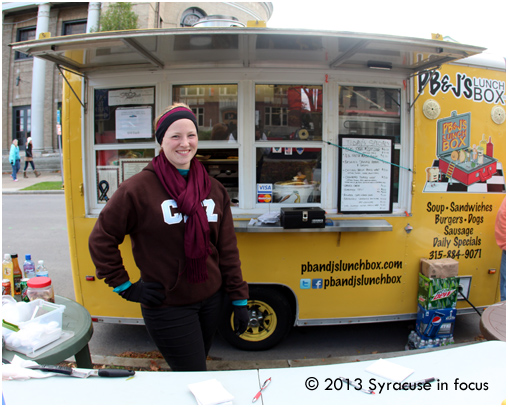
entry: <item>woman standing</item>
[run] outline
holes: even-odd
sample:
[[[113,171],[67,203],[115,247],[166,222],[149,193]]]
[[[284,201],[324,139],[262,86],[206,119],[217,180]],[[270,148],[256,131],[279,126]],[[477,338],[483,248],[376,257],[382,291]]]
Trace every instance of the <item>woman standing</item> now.
[[[33,148],[32,139],[31,137],[28,137],[26,142],[25,149],[25,163],[24,170],[23,174],[24,178],[28,178],[26,174],[26,172],[29,162],[34,172],[36,177],[38,177],[41,175],[40,172],[36,171],[34,166],[32,148]]]
[[[155,120],[156,137],[162,151],[142,171],[123,182],[102,210],[89,239],[90,253],[96,267],[96,274],[126,300],[141,303],[142,313],[147,330],[173,371],[206,371],[206,358],[220,319],[224,292],[228,295],[234,306],[234,322],[237,335],[245,332],[249,320],[247,308],[248,286],[242,277],[239,255],[228,193],[218,181],[209,177],[204,167],[195,157],[198,146],[198,128],[196,118],[188,106],[176,103]],[[141,279],[131,284],[118,247],[123,241],[126,235],[130,235],[135,263],[140,270]]]
[[[19,173],[20,167],[20,156],[19,151],[18,140],[14,139],[12,142],[10,149],[9,158],[10,163],[12,167],[12,175],[13,181],[18,181],[17,176],[18,171]]]

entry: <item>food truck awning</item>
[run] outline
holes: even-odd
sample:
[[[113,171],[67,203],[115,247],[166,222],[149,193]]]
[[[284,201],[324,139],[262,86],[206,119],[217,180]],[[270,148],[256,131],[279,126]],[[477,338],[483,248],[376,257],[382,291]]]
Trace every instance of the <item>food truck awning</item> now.
[[[330,69],[358,70],[381,69],[410,76],[424,70],[436,68],[445,63],[481,53],[485,48],[444,41],[361,33],[286,29],[222,27],[204,27],[199,28],[153,29],[90,33],[35,40],[11,44],[14,50],[54,62],[58,65],[85,74],[96,71],[155,70],[163,69],[224,68],[261,68]]]

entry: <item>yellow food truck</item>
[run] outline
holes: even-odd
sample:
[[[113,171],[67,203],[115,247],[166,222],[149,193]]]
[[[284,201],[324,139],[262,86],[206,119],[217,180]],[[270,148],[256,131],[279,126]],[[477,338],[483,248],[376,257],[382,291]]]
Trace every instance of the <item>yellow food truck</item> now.
[[[236,347],[253,350],[266,349],[280,342],[293,326],[332,325],[416,319],[420,259],[456,259],[459,264],[460,290],[468,300],[457,301],[458,314],[498,302],[501,252],[494,238],[495,217],[506,192],[504,168],[506,161],[506,75],[504,59],[485,55],[484,48],[439,40],[344,32],[239,27],[223,28],[204,27],[90,33],[15,43],[13,49],[56,63],[64,76],[62,112],[63,164],[70,249],[76,300],[86,307],[96,321],[106,323],[143,324],[139,305],[126,302],[95,276],[95,268],[88,252],[88,237],[99,213],[121,182],[140,171],[159,151],[152,126],[153,118],[173,102],[184,102],[192,108],[199,122],[199,159],[230,195],[244,277],[250,287],[249,311],[252,318],[247,332],[236,338],[231,327],[231,312],[226,312],[220,332]],[[128,238],[120,248],[133,282],[138,277]]]

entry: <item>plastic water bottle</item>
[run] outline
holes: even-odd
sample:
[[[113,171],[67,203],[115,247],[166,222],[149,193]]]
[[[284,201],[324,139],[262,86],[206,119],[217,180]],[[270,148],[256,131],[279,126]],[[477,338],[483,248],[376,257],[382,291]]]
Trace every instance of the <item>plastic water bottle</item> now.
[[[38,263],[38,265],[36,271],[36,277],[49,277],[48,271],[45,266],[43,260],[39,260]]]
[[[25,261],[23,265],[24,276],[29,279],[35,277],[36,277],[35,266],[34,262],[31,259],[31,255],[26,253],[25,257]]]

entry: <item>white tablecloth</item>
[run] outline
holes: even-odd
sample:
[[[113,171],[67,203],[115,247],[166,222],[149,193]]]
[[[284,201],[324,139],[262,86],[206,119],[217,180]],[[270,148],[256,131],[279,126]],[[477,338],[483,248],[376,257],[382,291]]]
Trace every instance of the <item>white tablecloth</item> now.
[[[394,385],[391,381],[367,372],[365,369],[373,364],[375,360],[343,364],[285,369],[264,369],[260,371],[260,381],[267,377],[272,377],[272,383],[263,396],[263,403],[269,405],[306,405],[310,404],[325,405],[371,405],[482,405],[489,404],[500,405],[506,397],[506,342],[490,341],[476,344],[439,350],[431,352],[391,358],[386,360],[415,371],[403,382],[414,382],[435,376],[436,381],[429,384],[430,390],[386,390],[387,384]],[[361,383],[363,388],[374,390],[377,394],[371,395],[344,386],[339,390],[334,389],[334,380],[340,376],[349,378],[354,383]],[[310,391],[306,387],[306,381],[311,380],[310,385],[316,385],[310,378],[316,378],[319,384],[318,389]],[[336,381],[336,386],[340,389],[340,382]]]
[[[368,404],[409,405],[456,405],[487,404],[500,405],[506,397],[506,342],[490,341],[461,347],[445,348],[424,354],[414,354],[388,359],[393,363],[415,370],[404,382],[413,382],[424,378],[435,377],[439,380],[430,384],[430,390],[412,391],[402,391],[381,389],[381,385],[394,384],[388,380],[365,371],[375,360],[361,362],[308,367],[230,371],[190,372],[137,372],[133,379],[92,377],[87,379],[60,377],[22,381],[3,381],[2,389],[7,405],[197,405],[196,400],[188,388],[188,384],[216,378],[234,398],[233,405],[252,405],[252,399],[259,387],[267,378],[272,377],[272,382],[255,405],[364,405]],[[361,382],[364,388],[373,388],[376,394],[367,394],[353,389],[339,388],[341,382],[334,380],[341,376],[346,377],[356,383]],[[305,386],[314,383],[318,382],[317,390],[309,390]]]

